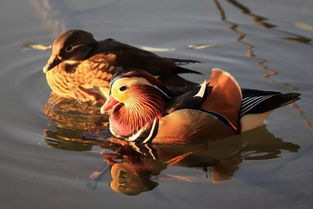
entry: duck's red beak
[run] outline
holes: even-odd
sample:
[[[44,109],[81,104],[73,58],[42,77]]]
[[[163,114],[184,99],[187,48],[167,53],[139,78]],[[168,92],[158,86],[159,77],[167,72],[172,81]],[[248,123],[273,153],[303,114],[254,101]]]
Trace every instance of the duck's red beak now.
[[[100,110],[101,114],[103,114],[108,110],[115,106],[115,105],[119,103],[118,101],[111,96],[110,96],[105,103],[101,108]]]

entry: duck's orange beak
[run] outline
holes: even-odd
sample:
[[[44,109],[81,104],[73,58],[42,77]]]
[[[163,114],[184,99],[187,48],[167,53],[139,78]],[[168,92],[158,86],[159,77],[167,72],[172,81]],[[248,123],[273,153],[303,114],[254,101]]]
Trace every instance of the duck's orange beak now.
[[[101,114],[103,114],[108,110],[112,108],[117,104],[119,103],[118,101],[111,96],[110,96],[105,103],[101,108],[100,110]]]

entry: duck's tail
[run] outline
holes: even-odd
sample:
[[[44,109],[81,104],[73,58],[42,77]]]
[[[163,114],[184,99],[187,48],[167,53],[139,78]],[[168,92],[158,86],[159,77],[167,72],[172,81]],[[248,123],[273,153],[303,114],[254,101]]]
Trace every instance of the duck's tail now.
[[[246,131],[257,127],[263,125],[264,119],[275,109],[292,103],[300,99],[301,94],[297,93],[283,93],[272,91],[264,91],[249,89],[242,89],[243,98],[241,107],[240,112],[240,118],[241,132]]]
[[[170,58],[165,58],[175,63],[177,67],[176,68],[176,73],[181,74],[186,73],[201,74],[203,74],[194,70],[186,69],[188,68],[181,67],[181,65],[193,64],[198,63],[202,63],[199,61],[190,59],[186,59]]]
[[[192,64],[197,63],[201,63],[201,62],[197,60],[187,59],[170,58],[167,58],[167,59],[172,61],[176,63],[175,64],[179,66],[181,65]]]

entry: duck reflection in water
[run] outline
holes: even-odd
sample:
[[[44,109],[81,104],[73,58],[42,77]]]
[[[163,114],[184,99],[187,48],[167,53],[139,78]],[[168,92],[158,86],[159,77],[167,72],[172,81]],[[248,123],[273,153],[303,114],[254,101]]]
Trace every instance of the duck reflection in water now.
[[[47,102],[43,108],[43,112],[56,127],[65,129],[81,131],[87,131],[92,132],[107,129],[107,124],[108,120],[106,115],[100,115],[100,105],[92,105],[91,102],[80,102],[74,99],[67,99],[59,96],[53,93],[51,93]]]
[[[216,183],[230,180],[243,162],[253,160],[267,160],[281,157],[282,151],[297,152],[300,147],[296,144],[284,141],[268,132],[265,125],[242,134],[200,144],[186,145],[172,145],[152,144],[138,145],[130,143],[122,145],[110,142],[109,135],[103,134],[109,132],[101,132],[101,137],[88,135],[84,132],[77,132],[62,128],[55,129],[49,128],[44,131],[45,139],[46,143],[55,148],[62,149],[80,151],[87,151],[93,149],[94,145],[102,148],[100,153],[104,160],[103,165],[89,174],[89,185],[93,188],[97,187],[101,182],[103,176],[108,174],[107,172],[110,168],[110,174],[112,179],[109,185],[112,190],[116,192],[120,192],[129,195],[135,195],[149,191],[166,181],[182,181],[192,183]],[[199,170],[204,176],[208,176],[208,181],[191,176],[187,176],[181,173],[172,173],[176,170],[167,171],[168,168],[173,166]],[[102,137],[107,137],[105,140]]]
[[[265,160],[279,157],[282,150],[287,150],[291,152],[297,152],[300,147],[296,144],[285,142],[280,139],[275,137],[263,126],[254,130],[245,133],[241,135],[233,136],[218,140],[202,144],[192,145],[147,145],[136,146],[133,144],[126,147],[122,147],[112,154],[102,153],[106,161],[112,166],[111,171],[112,180],[110,184],[111,189],[115,191],[130,195],[134,195],[154,189],[160,182],[168,180],[177,181],[186,181],[192,183],[198,183],[203,180],[180,174],[170,174],[165,171],[169,166],[175,166],[198,169],[205,175],[209,175],[209,178],[212,183],[216,183],[231,179],[235,172],[239,169],[242,162],[248,160]]]

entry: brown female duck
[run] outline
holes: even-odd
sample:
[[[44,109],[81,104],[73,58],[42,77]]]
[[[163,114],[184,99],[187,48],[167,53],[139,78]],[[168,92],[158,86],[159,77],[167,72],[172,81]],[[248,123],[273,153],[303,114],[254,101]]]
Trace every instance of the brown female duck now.
[[[110,80],[113,74],[120,71],[131,68],[138,68],[149,72],[155,75],[166,75],[178,73],[195,72],[178,66],[180,64],[198,62],[193,60],[187,60],[161,57],[153,53],[125,44],[116,41],[112,39],[108,39],[101,41],[96,41],[91,33],[81,30],[70,30],[57,37],[52,46],[52,53],[47,63],[43,68],[43,72],[46,73],[46,78],[49,85],[54,93],[62,97],[69,98],[73,98],[82,101],[97,101],[103,99],[103,96],[107,95]]]

